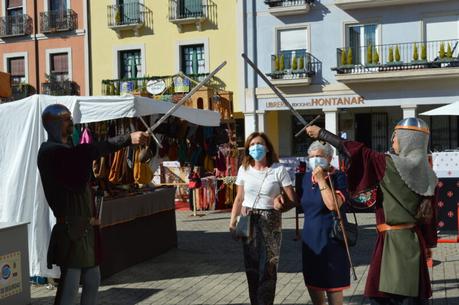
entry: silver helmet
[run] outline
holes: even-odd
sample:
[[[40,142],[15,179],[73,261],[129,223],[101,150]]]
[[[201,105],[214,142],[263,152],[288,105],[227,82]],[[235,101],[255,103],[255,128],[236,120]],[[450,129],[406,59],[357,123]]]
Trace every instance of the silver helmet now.
[[[412,130],[417,131],[423,132],[430,135],[430,131],[428,126],[426,122],[421,119],[413,117],[408,117],[410,118],[401,119],[403,120],[399,121],[395,127],[395,130],[404,129]]]
[[[71,113],[69,109],[65,106],[61,104],[54,104],[46,107],[42,114],[42,122],[44,127],[48,134],[48,139],[49,141],[61,143],[62,131],[64,121],[71,119]]]

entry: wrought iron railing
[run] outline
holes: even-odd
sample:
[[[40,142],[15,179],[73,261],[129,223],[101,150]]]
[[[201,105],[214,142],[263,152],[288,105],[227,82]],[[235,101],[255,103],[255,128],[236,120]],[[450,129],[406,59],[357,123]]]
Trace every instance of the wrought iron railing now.
[[[61,10],[42,12],[40,14],[40,31],[43,33],[49,33],[63,31],[69,31],[77,29],[77,14],[73,10],[69,9],[67,10]]]
[[[102,95],[120,95],[124,89],[128,89],[129,93],[137,94],[148,95],[146,89],[147,83],[151,80],[160,80],[164,81],[165,85],[165,89],[163,93],[165,100],[170,100],[170,95],[174,93],[174,85],[173,80],[175,76],[157,76],[153,77],[148,77],[130,78],[120,79],[102,80]],[[202,81],[209,74],[198,74],[194,75],[185,75],[196,82]],[[190,80],[189,85],[190,90],[195,84]],[[126,88],[123,88],[123,84],[126,84]],[[212,79],[209,84],[212,85]]]
[[[444,40],[440,41],[426,41],[407,43],[399,43],[379,45],[372,46],[372,45],[355,48],[337,48],[337,67],[332,69],[340,73],[362,73],[378,71],[400,70],[426,68],[435,68],[455,66],[459,66],[459,40]]]
[[[190,19],[194,19],[209,18],[211,5],[210,4],[210,0],[169,0],[169,20]]]
[[[9,16],[5,16],[0,18],[0,38],[12,37],[16,36],[29,35],[32,33],[33,27],[32,18],[24,14],[25,15]]]
[[[314,0],[264,0],[265,4],[269,5],[269,7],[289,7],[302,5],[315,3],[314,2]]]
[[[320,63],[313,55],[309,53],[304,49],[297,50],[288,50],[282,51],[277,54],[271,56],[271,73],[268,75],[273,79],[282,79],[303,78],[310,77],[318,71]]]
[[[42,83],[41,86],[41,93],[43,94],[59,96],[68,95],[78,95],[80,94],[79,90],[79,86],[74,82],[69,80],[64,80],[62,81],[54,81],[46,83]]]
[[[133,2],[131,3],[120,4],[114,5],[109,5],[107,8],[108,27],[124,26],[131,25],[144,24],[146,11],[145,7],[142,3],[138,2]]]

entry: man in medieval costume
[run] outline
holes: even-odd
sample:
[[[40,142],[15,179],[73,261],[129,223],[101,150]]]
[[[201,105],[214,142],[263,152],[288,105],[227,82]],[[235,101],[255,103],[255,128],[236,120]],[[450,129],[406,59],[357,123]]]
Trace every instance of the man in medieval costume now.
[[[148,134],[140,131],[108,139],[107,141],[90,144],[71,145],[71,137],[73,130],[73,123],[70,112],[64,105],[54,104],[45,108],[42,114],[42,123],[48,134],[48,140],[41,145],[38,156],[38,165],[47,201],[56,219],[56,223],[52,231],[48,251],[47,263],[49,269],[54,264],[59,266],[61,270],[61,276],[54,304],[59,305],[74,304],[81,278],[83,285],[81,300],[82,305],[96,305],[97,293],[100,282],[100,263],[99,224],[96,218],[94,205],[89,184],[91,176],[92,161],[117,150],[132,144],[145,144],[148,140]]]
[[[437,177],[429,165],[427,153],[430,132],[426,122],[417,118],[405,118],[396,125],[392,138],[392,148],[390,153],[386,154],[373,151],[361,143],[353,141],[345,141],[324,129],[314,126],[308,127],[307,132],[310,136],[327,142],[335,146],[348,162],[347,174],[349,191],[354,194],[374,188],[376,194],[376,212],[377,238],[365,288],[365,296],[369,297],[372,305],[423,305],[432,294],[426,259],[431,248],[436,246],[437,239],[435,215],[435,193],[437,182]]]

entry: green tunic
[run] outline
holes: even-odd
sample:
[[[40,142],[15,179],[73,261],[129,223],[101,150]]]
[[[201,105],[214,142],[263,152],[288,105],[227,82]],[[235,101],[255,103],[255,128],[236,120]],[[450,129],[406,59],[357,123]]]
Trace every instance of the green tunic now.
[[[391,230],[385,232],[380,277],[379,290],[388,293],[415,297],[419,296],[420,243],[416,233],[413,229],[403,229],[401,230]],[[415,216],[421,197],[408,188],[408,187],[399,175],[391,158],[387,156],[386,161],[386,169],[384,177],[380,184],[383,195],[383,208],[386,223],[390,225],[416,223]]]

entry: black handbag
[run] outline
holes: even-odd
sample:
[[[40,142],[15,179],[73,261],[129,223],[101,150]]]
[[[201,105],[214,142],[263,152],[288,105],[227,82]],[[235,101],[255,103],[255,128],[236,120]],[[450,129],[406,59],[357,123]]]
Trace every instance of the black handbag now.
[[[252,238],[253,234],[253,230],[252,213],[249,211],[250,212],[246,215],[240,215],[238,221],[236,225],[235,233],[235,237],[238,239],[246,239],[250,240]],[[252,206],[252,210],[254,208],[258,201],[260,196],[260,192],[262,188],[265,179],[268,173],[267,171],[263,179],[256,197]]]
[[[252,237],[252,214],[250,213],[247,215],[241,215],[237,223],[236,227],[235,234],[237,238],[241,238],[248,239]]]
[[[357,242],[358,236],[358,225],[355,213],[353,211],[354,219],[355,223],[350,223],[347,221],[343,221],[344,229],[346,232],[347,242],[349,247],[355,246]],[[342,243],[344,246],[344,237],[340,223],[340,220],[337,213],[334,211],[332,211],[333,219],[333,223],[332,228],[330,232],[330,238]]]

